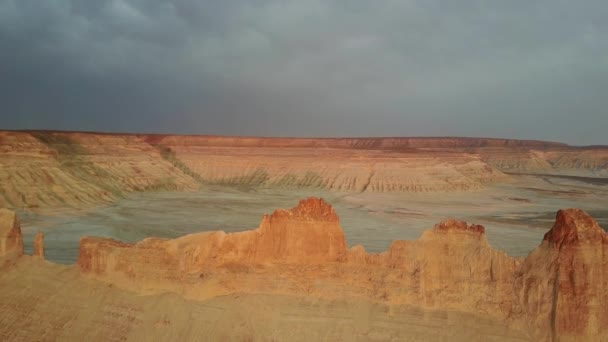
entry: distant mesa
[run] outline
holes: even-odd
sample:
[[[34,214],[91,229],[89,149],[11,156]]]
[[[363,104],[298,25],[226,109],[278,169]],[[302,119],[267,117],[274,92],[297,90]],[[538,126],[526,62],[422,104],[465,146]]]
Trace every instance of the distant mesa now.
[[[130,134],[42,131],[0,131],[0,165],[5,172],[0,175],[3,193],[0,197],[0,207],[35,210],[61,207],[84,208],[115,201],[133,192],[168,190],[173,191],[190,191],[212,186],[264,187],[287,189],[321,189],[338,192],[453,192],[478,190],[522,174],[541,175],[558,175],[566,179],[603,184],[608,178],[608,147],[574,147],[559,143],[528,140],[455,137],[312,138],[233,137],[229,136]]]

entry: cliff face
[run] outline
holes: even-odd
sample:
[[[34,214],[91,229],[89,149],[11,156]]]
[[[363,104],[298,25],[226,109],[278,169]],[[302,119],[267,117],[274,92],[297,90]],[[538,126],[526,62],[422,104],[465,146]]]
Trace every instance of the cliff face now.
[[[502,171],[608,176],[608,148],[575,149],[562,144],[548,142],[474,138],[269,138],[80,133],[76,132],[0,132],[0,206],[10,208],[81,207],[115,200],[131,192],[157,190],[194,190],[209,184],[293,188],[320,188],[335,191],[363,192],[394,192],[468,191],[481,188],[487,184],[502,181],[508,178]]]
[[[321,199],[310,198],[301,202],[292,210],[277,210],[271,215],[265,215],[258,229],[239,233],[227,234],[222,231],[189,235],[173,240],[150,238],[135,244],[126,244],[114,240],[89,237],[81,238],[78,266],[85,272],[112,279],[121,283],[142,280],[153,279],[162,282],[178,280],[194,274],[198,275],[210,268],[234,265],[260,265],[278,263],[290,263],[315,264],[334,261],[346,252],[345,236],[339,224],[339,220],[333,208]]]
[[[405,281],[403,285],[417,295],[412,299],[405,298],[402,300],[423,306],[456,308],[461,310],[486,312],[501,316],[506,315],[511,308],[512,280],[519,261],[502,252],[494,250],[487,241],[484,226],[468,225],[465,221],[447,220],[437,225],[431,230],[424,232],[420,239],[415,241],[395,241],[388,250],[384,267],[403,271]]]
[[[7,258],[22,256],[24,249],[23,240],[18,217],[14,212],[0,207],[0,257],[9,257]]]
[[[487,241],[484,227],[454,220],[444,221],[425,233],[417,241],[395,241],[386,253],[368,254],[360,245],[347,250],[338,218],[331,206],[319,199],[310,198],[290,210],[278,210],[264,217],[258,229],[234,234],[215,232],[189,235],[175,240],[148,239],[135,244],[126,244],[109,239],[83,238],[78,265],[82,273],[133,290],[148,293],[174,291],[191,298],[205,298],[232,293],[294,294],[327,298],[362,297],[394,304],[405,304],[431,308],[452,309],[486,315],[509,321],[516,326],[523,327],[537,340],[599,339],[608,338],[608,309],[606,245],[608,238],[594,220],[581,210],[573,209],[559,211],[554,227],[547,233],[541,245],[525,259],[511,257],[492,248]]]
[[[548,338],[559,336],[561,340],[598,340],[599,336],[607,337],[608,311],[608,286],[608,237],[602,228],[590,216],[580,209],[566,209],[558,212],[554,226],[545,236],[542,243],[526,260],[515,281],[515,291],[519,300],[515,312],[524,314],[537,335]]]
[[[550,174],[580,176],[599,177],[608,177],[608,148],[565,148],[553,150],[545,150],[536,148],[496,148],[474,149],[471,151],[479,154],[482,160],[497,169],[506,172]]]
[[[10,208],[79,207],[84,207],[115,200],[130,192],[150,190],[181,190],[196,189],[199,183],[163,159],[158,150],[138,138],[129,136],[113,136],[75,133],[46,133],[0,132],[0,206]]]

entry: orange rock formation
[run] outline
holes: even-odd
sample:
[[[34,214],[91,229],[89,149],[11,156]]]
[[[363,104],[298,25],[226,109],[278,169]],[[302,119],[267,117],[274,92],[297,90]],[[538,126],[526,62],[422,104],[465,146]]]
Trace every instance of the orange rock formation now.
[[[44,259],[45,257],[44,237],[44,233],[41,231],[36,234],[36,235],[34,239],[34,256]]]
[[[146,239],[136,244],[127,244],[108,239],[86,237],[82,239],[78,266],[83,274],[129,289],[146,293],[174,291],[187,297],[201,299],[229,293],[295,294],[328,298],[363,297],[393,304],[406,304],[429,308],[452,309],[500,318],[528,331],[534,339],[543,340],[598,340],[608,338],[607,243],[608,237],[595,221],[581,209],[559,210],[554,226],[546,235],[541,245],[526,258],[514,258],[492,248],[487,241],[484,227],[454,220],[444,221],[425,233],[417,241],[395,241],[385,253],[369,254],[359,245],[348,250],[338,218],[331,206],[320,199],[309,198],[290,210],[278,210],[264,217],[258,229],[239,233],[212,232],[188,235],[174,240]]]
[[[519,297],[514,312],[525,316],[536,336],[548,339],[560,336],[560,340],[598,340],[608,338],[608,263],[608,235],[587,213],[579,209],[559,210],[554,226],[545,236],[541,245],[530,254],[518,272],[514,286],[515,294]]]
[[[18,217],[14,212],[0,207],[0,257],[7,257],[9,258],[21,256],[23,254],[24,250],[23,240]]]

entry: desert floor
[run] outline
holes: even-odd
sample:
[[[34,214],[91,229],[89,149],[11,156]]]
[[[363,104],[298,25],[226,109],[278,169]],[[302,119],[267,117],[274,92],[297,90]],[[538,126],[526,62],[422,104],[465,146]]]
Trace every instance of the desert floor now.
[[[575,179],[557,176],[513,176],[512,182],[488,186],[482,190],[462,192],[404,193],[349,193],[310,189],[306,190],[226,187],[213,186],[197,192],[154,192],[138,193],[108,206],[101,206],[89,211],[51,210],[44,212],[20,212],[27,253],[31,252],[33,237],[39,229],[45,232],[47,258],[51,261],[66,264],[74,264],[78,255],[78,244],[81,236],[90,235],[110,237],[129,242],[152,236],[173,238],[192,233],[210,230],[239,231],[256,228],[263,215],[281,207],[289,208],[306,196],[321,196],[336,207],[350,247],[361,243],[369,252],[380,252],[386,250],[392,241],[398,239],[416,239],[425,230],[446,218],[453,217],[484,225],[490,242],[494,247],[505,251],[514,256],[525,256],[540,243],[543,235],[551,226],[557,210],[561,208],[577,207],[588,211],[604,228],[608,227],[608,211],[604,208],[608,200],[608,184],[595,182],[591,179]]]

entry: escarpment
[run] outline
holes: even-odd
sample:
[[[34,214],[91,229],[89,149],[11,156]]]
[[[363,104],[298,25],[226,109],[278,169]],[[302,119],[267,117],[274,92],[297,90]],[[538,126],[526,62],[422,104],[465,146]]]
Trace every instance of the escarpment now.
[[[86,237],[82,239],[78,267],[83,274],[129,289],[146,293],[173,291],[190,298],[199,299],[233,293],[256,293],[301,295],[325,298],[366,298],[392,304],[404,304],[428,308],[451,309],[490,316],[508,321],[514,326],[525,329],[534,340],[599,340],[608,338],[607,252],[608,236],[588,214],[578,209],[559,210],[554,227],[546,234],[540,246],[526,258],[514,258],[492,248],[486,239],[484,227],[452,219],[441,222],[414,241],[395,241],[385,253],[368,254],[362,246],[347,248],[338,217],[332,207],[321,199],[309,198],[290,210],[278,210],[264,217],[257,230],[228,234],[220,231],[188,235],[174,240],[149,238],[133,245],[109,239]]]
[[[574,148],[563,144],[539,141],[475,138],[275,138],[162,135],[31,131],[0,131],[0,206],[15,209],[31,209],[57,207],[85,207],[116,200],[133,192],[166,190],[188,191],[211,185],[223,185],[245,187],[310,188],[352,192],[409,192],[472,191],[510,178],[502,172],[571,174],[599,177],[608,177],[608,148]]]

